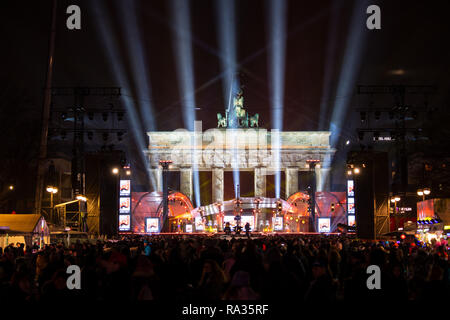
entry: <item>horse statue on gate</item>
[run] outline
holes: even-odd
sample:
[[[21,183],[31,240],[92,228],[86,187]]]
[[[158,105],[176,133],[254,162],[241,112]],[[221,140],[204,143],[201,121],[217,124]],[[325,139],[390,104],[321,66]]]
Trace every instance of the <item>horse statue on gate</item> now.
[[[217,117],[218,123],[217,127],[219,128],[222,127],[224,128],[227,127],[227,121],[226,117],[223,117],[221,113],[217,113]]]
[[[256,114],[250,117],[249,119],[249,123],[250,127],[259,127],[259,115],[257,112]]]

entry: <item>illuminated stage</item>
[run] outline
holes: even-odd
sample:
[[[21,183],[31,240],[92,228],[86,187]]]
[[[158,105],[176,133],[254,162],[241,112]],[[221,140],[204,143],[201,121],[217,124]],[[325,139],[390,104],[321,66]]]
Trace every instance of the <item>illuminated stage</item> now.
[[[168,199],[168,226],[167,233],[221,233],[227,221],[233,229],[236,224],[236,215],[240,216],[240,226],[244,227],[247,222],[251,225],[251,232],[261,232],[265,234],[274,232],[287,233],[308,233],[311,229],[312,217],[308,209],[309,194],[298,192],[285,200],[273,198],[255,197],[242,197],[239,201],[235,199],[194,208],[188,198],[180,192],[170,192]],[[132,194],[132,228],[132,232],[138,234],[145,234],[160,233],[163,223],[162,193],[154,192],[137,192]],[[314,224],[318,226],[318,231],[327,233],[336,231],[338,223],[344,224],[346,219],[345,211],[346,203],[345,193],[340,192],[317,192],[316,213]]]

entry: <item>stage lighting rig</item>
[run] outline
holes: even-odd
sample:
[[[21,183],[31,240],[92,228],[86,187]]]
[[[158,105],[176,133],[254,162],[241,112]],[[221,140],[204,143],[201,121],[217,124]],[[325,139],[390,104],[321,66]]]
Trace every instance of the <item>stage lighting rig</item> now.
[[[281,215],[282,213],[282,202],[281,200],[277,200],[276,204],[277,210],[277,215]]]
[[[417,122],[408,120],[417,120],[420,114],[429,114],[432,109],[428,105],[427,99],[429,95],[435,94],[438,89],[434,86],[384,85],[376,86],[359,85],[357,92],[360,95],[367,95],[372,99],[374,95],[392,95],[392,106],[386,107],[374,107],[371,103],[366,107],[358,107],[355,111],[361,114],[367,114],[367,121],[365,121],[365,128],[357,128],[358,135],[361,141],[365,132],[369,132],[373,134],[373,141],[377,143],[380,141],[392,141],[396,150],[395,155],[395,164],[396,164],[394,180],[402,185],[402,189],[406,189],[408,173],[406,162],[407,139],[413,139],[415,142],[419,137],[420,130],[417,126]],[[422,95],[425,100],[423,105],[411,106],[406,103],[406,95]],[[369,118],[370,114],[374,115],[375,120],[380,120],[383,113],[389,114],[385,121],[380,121],[383,125],[372,126]],[[389,133],[386,137],[380,134],[384,132]]]
[[[118,87],[52,87],[50,91],[52,96],[52,107],[50,111],[50,117],[53,112],[61,117],[51,117],[52,121],[47,126],[49,131],[60,130],[62,139],[65,140],[68,132],[73,133],[72,186],[74,194],[84,194],[85,165],[84,161],[85,145],[85,134],[87,131],[87,140],[92,141],[95,132],[100,133],[105,143],[109,138],[109,133],[120,131],[125,133],[125,130],[116,128],[110,129],[98,128],[99,124],[96,123],[97,128],[89,127],[85,127],[85,114],[90,121],[94,120],[95,113],[100,113],[105,123],[110,113],[125,112],[122,110],[111,110],[115,107],[111,102],[105,108],[93,108],[88,105],[94,103],[93,97],[107,97],[111,99],[117,99],[121,94],[121,89]],[[55,108],[53,106],[59,103],[66,104],[69,97],[73,98],[72,107]],[[42,198],[41,192],[37,192],[36,207],[40,209]],[[41,185],[44,178],[39,169],[36,189]]]

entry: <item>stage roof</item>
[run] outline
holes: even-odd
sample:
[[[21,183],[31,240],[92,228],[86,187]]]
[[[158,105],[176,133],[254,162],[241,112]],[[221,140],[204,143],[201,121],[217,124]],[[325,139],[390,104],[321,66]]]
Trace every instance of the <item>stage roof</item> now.
[[[39,221],[42,216],[38,214],[0,214],[0,227],[9,227],[9,231],[21,232],[30,233],[34,231]]]

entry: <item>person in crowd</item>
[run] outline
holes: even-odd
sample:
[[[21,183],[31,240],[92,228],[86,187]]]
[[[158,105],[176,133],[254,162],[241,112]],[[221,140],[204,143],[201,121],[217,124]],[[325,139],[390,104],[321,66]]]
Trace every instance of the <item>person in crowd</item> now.
[[[231,234],[231,230],[230,223],[228,222],[226,222],[224,229],[224,231],[226,235],[230,235]]]
[[[149,240],[144,240],[144,255],[148,257],[149,255],[150,257],[151,251],[151,247],[148,241]]]
[[[253,289],[250,285],[250,276],[248,272],[242,271],[237,271],[234,275],[229,287],[225,293],[223,297],[224,300],[258,300],[259,296]]]
[[[198,285],[199,292],[201,300],[220,300],[221,297],[225,288],[225,284],[227,281],[225,274],[221,268],[215,260],[207,259],[203,265],[203,270],[201,278]]]
[[[247,222],[244,227],[245,228],[245,232],[247,237],[250,238],[250,228],[251,230],[250,224],[251,223]]]
[[[377,242],[360,240],[353,235],[267,235],[260,237],[254,235],[244,238],[206,235],[155,235],[149,236],[128,235],[109,240],[105,239],[92,242],[65,244],[46,244],[42,248],[12,243],[0,249],[0,301],[16,300],[21,301],[104,300],[157,300],[188,301],[244,300],[319,301],[359,301],[367,299],[374,301],[378,299],[432,301],[447,296],[450,288],[449,248],[447,241],[437,241],[433,244],[381,241]],[[68,290],[66,282],[68,276],[66,270],[69,265],[78,265],[81,270],[81,290]],[[378,265],[381,271],[381,290],[367,290],[368,265]]]

